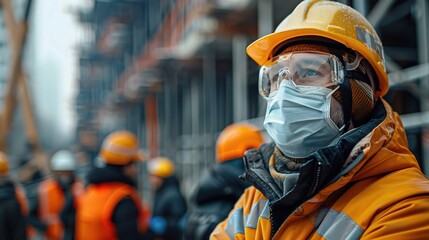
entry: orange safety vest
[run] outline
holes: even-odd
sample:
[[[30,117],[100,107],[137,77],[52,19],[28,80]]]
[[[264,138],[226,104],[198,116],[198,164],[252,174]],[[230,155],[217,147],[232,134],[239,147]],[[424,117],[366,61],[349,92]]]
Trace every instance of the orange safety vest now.
[[[78,206],[76,220],[76,234],[75,236],[77,240],[84,240],[88,239],[95,240],[110,240],[117,239],[116,230],[114,225],[111,220],[112,215],[118,203],[125,197],[130,197],[135,203],[138,209],[139,214],[138,225],[142,232],[146,231],[148,227],[149,213],[148,208],[142,205],[142,199],[137,192],[132,186],[118,182],[110,182],[106,183],[89,185]]]
[[[44,234],[47,239],[52,240],[56,240],[63,239],[64,231],[63,225],[60,219],[60,214],[64,206],[65,202],[65,198],[64,193],[57,181],[53,179],[47,179],[39,185],[38,195],[39,203],[38,214],[41,221],[47,224],[47,228]],[[83,193],[84,188],[81,182],[77,181],[72,185],[72,192],[74,196],[76,202],[80,197]]]

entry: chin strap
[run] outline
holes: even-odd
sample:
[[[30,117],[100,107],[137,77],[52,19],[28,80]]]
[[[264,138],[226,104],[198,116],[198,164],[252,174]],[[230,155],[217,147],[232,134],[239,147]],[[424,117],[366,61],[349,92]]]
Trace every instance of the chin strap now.
[[[367,75],[357,71],[359,65],[360,65],[362,58],[359,54],[353,63],[349,63],[344,60],[343,55],[346,50],[341,48],[334,47],[330,49],[330,53],[336,55],[340,59],[341,59],[344,66],[350,65],[351,69],[346,71],[346,75],[345,73],[343,84],[340,84],[339,90],[340,94],[334,94],[337,100],[341,103],[343,112],[344,128],[344,132],[348,130],[352,122],[352,110],[353,98],[352,89],[350,81],[351,79],[366,82],[370,82],[369,78]]]
[[[344,131],[348,131],[347,130],[352,122],[353,98],[352,87],[351,89],[350,79],[356,80],[358,81],[367,82],[369,79],[367,75],[362,73],[355,70],[349,70],[351,71],[347,71],[344,81],[340,86],[339,90],[341,93],[341,100],[342,108],[344,116],[344,122],[345,124]]]

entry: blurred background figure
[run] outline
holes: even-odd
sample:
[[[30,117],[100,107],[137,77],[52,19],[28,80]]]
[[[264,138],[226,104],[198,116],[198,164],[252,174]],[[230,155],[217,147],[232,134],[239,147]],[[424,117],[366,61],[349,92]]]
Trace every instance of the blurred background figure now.
[[[74,172],[76,168],[76,163],[72,153],[67,150],[60,150],[53,155],[51,159],[50,166],[52,172],[51,176],[39,184],[37,191],[38,197],[30,203],[30,210],[29,221],[36,229],[40,233],[47,239],[51,240],[64,239],[73,239],[74,231],[74,226],[75,212],[74,208],[75,204],[83,193],[83,185],[75,176]]]
[[[159,157],[148,161],[148,172],[151,185],[155,191],[153,210],[153,215],[150,222],[150,230],[154,234],[156,239],[173,240],[173,239],[177,240],[182,236],[183,228],[181,221],[187,210],[186,202],[180,190],[179,182],[175,174],[175,168],[173,163],[170,159],[163,157]]]
[[[29,185],[34,184],[40,181],[45,176],[50,173],[49,164],[49,157],[39,148],[33,144],[27,142],[24,149],[26,153],[25,156],[21,157],[19,164],[20,166],[19,168],[18,179],[22,185]]]
[[[9,163],[7,157],[4,153],[0,152],[0,239],[9,240],[16,240],[27,239],[26,232],[26,220],[23,211],[22,200],[26,200],[19,196],[18,190],[14,184],[9,177]]]
[[[190,198],[190,202],[185,233],[185,239],[209,239],[210,234],[219,222],[226,218],[235,203],[250,183],[238,177],[244,173],[244,164],[242,158],[246,150],[253,148],[257,148],[264,142],[263,137],[259,130],[255,126],[248,124],[232,124],[224,129],[219,136],[216,143],[216,163],[204,171],[193,192]]]
[[[95,167],[90,172],[88,176],[88,186],[78,206],[77,216],[76,239],[81,240],[121,239],[125,240],[144,239],[149,237],[145,234],[148,225],[149,213],[148,209],[144,208],[142,204],[142,199],[136,190],[137,168],[136,162],[141,160],[141,154],[139,154],[139,143],[136,137],[133,133],[126,131],[116,131],[107,136],[102,144],[99,159],[102,166]]]

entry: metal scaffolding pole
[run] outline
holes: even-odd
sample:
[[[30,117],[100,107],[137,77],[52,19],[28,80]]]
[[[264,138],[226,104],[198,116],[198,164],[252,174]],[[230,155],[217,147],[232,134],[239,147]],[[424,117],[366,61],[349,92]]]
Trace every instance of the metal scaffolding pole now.
[[[258,36],[260,37],[264,36],[273,32],[273,1],[271,0],[258,0]]]
[[[425,111],[427,112],[419,112],[402,115],[401,114],[401,118],[404,124],[404,127],[406,130],[411,129],[420,129],[420,128],[425,126],[429,126],[429,111]]]
[[[204,167],[205,167],[214,161],[213,151],[208,151],[209,148],[211,150],[214,145],[214,138],[216,130],[217,99],[216,82],[216,52],[214,48],[207,48],[206,51],[207,51],[203,60],[203,74],[204,108],[203,110],[205,119],[204,120],[204,128],[202,133],[204,146],[203,145],[204,153],[203,151],[204,156],[203,160]]]
[[[258,36],[260,37],[264,36],[273,32],[273,15],[274,17],[273,11],[274,13],[273,4],[273,0],[258,0]],[[264,115],[265,112],[266,102],[263,98],[260,97],[255,93],[258,98],[258,116]]]
[[[204,97],[202,93],[202,86],[200,76],[192,76],[191,79],[190,93],[190,97],[191,119],[191,130],[190,147],[187,152],[188,152],[187,159],[193,159],[198,160],[197,164],[191,162],[191,169],[192,169],[190,174],[192,179],[196,180],[200,174],[201,169],[203,168],[203,164],[201,163],[203,156],[201,152],[202,142],[201,136],[202,128],[202,123],[201,118],[202,114],[200,110],[201,103]]]
[[[394,0],[381,0],[380,2],[379,0],[367,17],[368,20],[374,28],[378,28],[377,27],[381,20],[388,12],[390,8],[393,4],[396,1]]]
[[[418,65],[407,68],[397,72],[393,72],[388,74],[389,79],[391,88],[397,87],[407,83],[413,82],[419,79],[429,76],[429,63],[423,63]]]
[[[357,10],[359,12],[364,16],[367,16],[368,9],[367,4],[367,0],[353,0],[353,8]]]
[[[177,158],[177,143],[176,141],[178,137],[178,101],[177,94],[178,90],[177,86],[178,80],[178,73],[177,69],[172,68],[171,72],[171,76],[165,84],[165,91],[164,95],[165,99],[165,104],[164,108],[165,114],[165,126],[163,127],[164,131],[164,139],[161,140],[165,146],[163,146],[165,153],[165,155],[169,156],[173,156],[176,161]]]
[[[232,53],[233,61],[233,121],[236,122],[244,120],[248,118],[248,112],[247,89],[247,58],[245,54],[245,50],[247,46],[247,42],[245,37],[241,35],[237,35],[233,37],[233,55]]]
[[[428,44],[429,36],[428,24],[429,20],[429,8],[427,0],[416,0],[416,21],[417,35],[418,59],[420,64],[429,63],[429,42]],[[422,156],[423,164],[422,168],[425,174],[429,176],[429,139],[425,136],[429,135],[429,128],[423,128],[422,133]],[[427,94],[429,91],[429,75],[421,78],[420,84],[420,88],[421,92],[420,97],[421,111],[429,111],[429,98]]]

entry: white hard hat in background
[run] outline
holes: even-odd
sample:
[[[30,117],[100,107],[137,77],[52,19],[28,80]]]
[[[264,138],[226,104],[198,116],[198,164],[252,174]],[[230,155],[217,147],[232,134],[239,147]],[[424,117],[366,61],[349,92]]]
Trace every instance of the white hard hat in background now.
[[[76,168],[76,163],[73,155],[70,151],[66,150],[60,150],[54,154],[51,160],[51,169],[54,171],[74,171]]]

